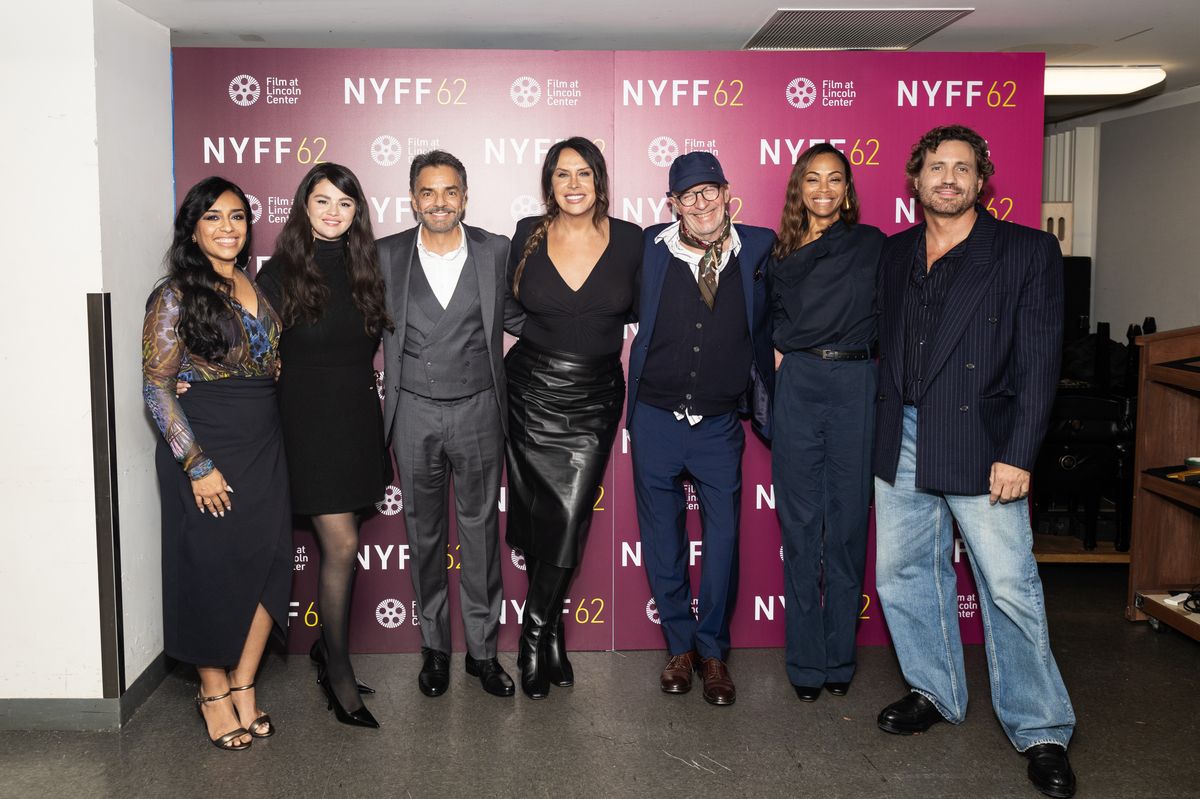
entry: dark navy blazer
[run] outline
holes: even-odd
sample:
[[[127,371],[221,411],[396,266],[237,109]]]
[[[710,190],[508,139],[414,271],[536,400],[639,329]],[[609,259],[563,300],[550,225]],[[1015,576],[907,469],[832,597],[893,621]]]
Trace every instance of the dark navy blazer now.
[[[1050,233],[998,220],[977,205],[978,220],[967,242],[967,257],[948,292],[935,339],[931,341],[923,392],[919,396],[916,487],[952,494],[987,494],[991,465],[997,461],[1031,471],[1044,436],[1059,377],[1062,350],[1063,300],[1062,256],[1058,242]],[[903,420],[904,297],[919,236],[925,235],[924,223],[888,238],[881,257],[878,301],[880,305],[879,340],[880,363],[873,473],[890,483],[896,479]]]
[[[765,266],[775,239],[774,232],[766,228],[735,224],[741,246],[738,256],[751,344],[754,355],[748,388],[747,410],[756,431],[765,438],[770,437],[770,410],[774,387],[774,364],[772,347],[770,311],[766,289]],[[645,229],[638,321],[639,329],[631,348],[629,367],[627,425],[631,424],[632,416],[637,400],[638,386],[645,363],[661,300],[664,281],[672,255],[665,244],[656,244],[655,239],[669,224],[658,224]]]

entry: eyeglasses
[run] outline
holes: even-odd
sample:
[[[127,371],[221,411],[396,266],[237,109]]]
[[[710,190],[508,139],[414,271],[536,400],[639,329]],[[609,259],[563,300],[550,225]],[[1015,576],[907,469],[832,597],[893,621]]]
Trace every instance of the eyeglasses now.
[[[681,206],[688,207],[693,206],[697,201],[698,197],[702,197],[707,201],[714,201],[719,197],[721,190],[720,186],[709,184],[698,190],[688,191],[674,196],[676,200]]]

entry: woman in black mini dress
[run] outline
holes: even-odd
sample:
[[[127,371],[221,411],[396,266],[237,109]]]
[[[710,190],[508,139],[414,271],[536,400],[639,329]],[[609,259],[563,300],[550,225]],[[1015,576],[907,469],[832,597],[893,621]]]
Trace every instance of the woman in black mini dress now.
[[[518,657],[523,691],[532,698],[545,698],[551,685],[572,686],[574,673],[564,650],[562,610],[567,588],[582,555],[597,490],[609,457],[624,401],[625,383],[620,360],[624,325],[635,303],[642,248],[642,231],[637,226],[608,216],[609,190],[604,156],[590,140],[577,136],[554,145],[547,155],[540,178],[547,214],[521,220],[514,233],[509,265],[511,289],[527,314],[522,336],[505,358],[509,398],[507,542],[524,553],[529,584]]]
[[[385,310],[383,282],[378,264],[367,202],[356,176],[344,166],[325,162],[312,168],[300,182],[288,219],[276,242],[275,252],[258,276],[259,287],[278,309],[284,325],[279,347],[283,366],[279,384],[279,402],[288,459],[293,513],[311,517],[321,551],[318,598],[323,633],[309,653],[318,666],[318,679],[339,721],[352,725],[378,727],[359,694],[371,691],[357,682],[349,659],[348,618],[358,546],[359,514],[383,497],[391,472],[383,442],[382,416],[372,365],[383,329],[392,327]]]

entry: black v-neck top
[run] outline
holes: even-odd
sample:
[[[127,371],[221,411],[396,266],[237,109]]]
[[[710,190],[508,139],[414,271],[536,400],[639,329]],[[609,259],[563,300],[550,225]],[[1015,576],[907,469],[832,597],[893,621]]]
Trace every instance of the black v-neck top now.
[[[537,347],[589,357],[616,354],[622,350],[624,325],[637,300],[637,288],[642,258],[643,241],[642,230],[632,223],[609,217],[609,243],[579,291],[572,291],[548,257],[546,241],[542,241],[526,262],[519,289],[519,301],[527,314],[521,340]],[[512,241],[508,267],[509,286],[530,234],[541,221],[541,217],[528,217],[518,222]]]

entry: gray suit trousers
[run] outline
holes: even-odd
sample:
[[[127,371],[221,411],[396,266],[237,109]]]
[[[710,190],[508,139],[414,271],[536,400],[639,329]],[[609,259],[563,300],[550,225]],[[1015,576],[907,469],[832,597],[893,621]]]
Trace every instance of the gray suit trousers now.
[[[412,575],[424,647],[449,653],[452,647],[448,597],[448,564],[458,565],[461,611],[469,655],[479,660],[496,656],[499,616],[502,600],[498,505],[500,481],[504,460],[504,441],[495,392],[491,389],[458,400],[434,400],[400,390],[392,443],[403,491],[404,514],[413,567]],[[448,559],[449,485],[453,476],[459,550]]]

